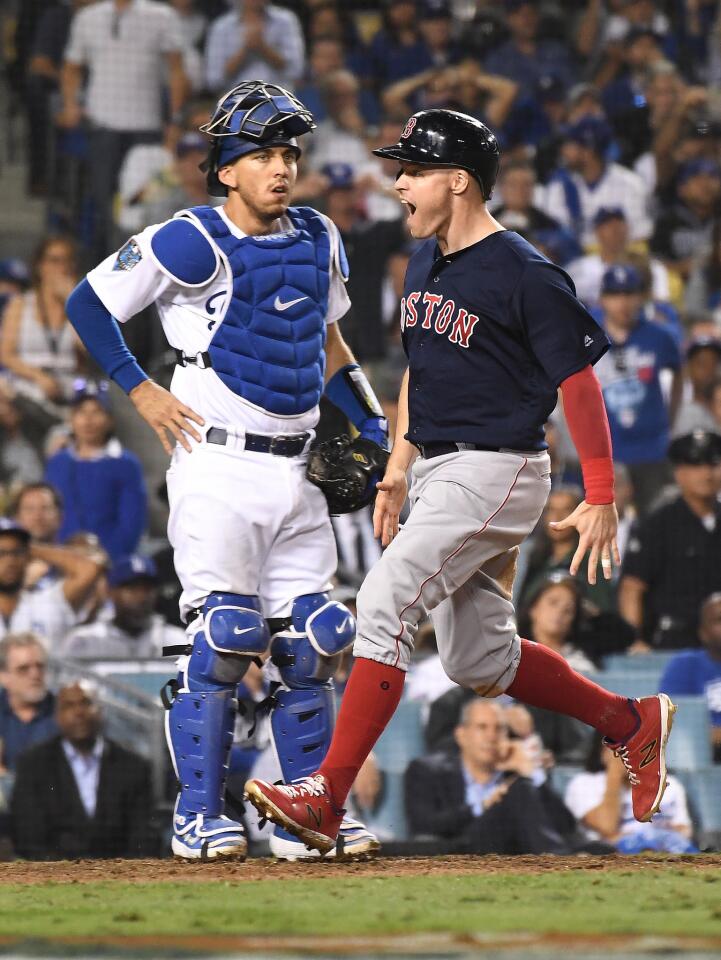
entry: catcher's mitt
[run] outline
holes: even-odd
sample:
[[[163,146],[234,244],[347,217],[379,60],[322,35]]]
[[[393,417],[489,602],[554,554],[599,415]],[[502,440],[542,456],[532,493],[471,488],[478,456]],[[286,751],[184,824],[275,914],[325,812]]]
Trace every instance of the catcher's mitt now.
[[[373,441],[359,437],[352,440],[348,435],[340,435],[320,444],[311,451],[307,467],[307,478],[321,489],[326,498],[330,514],[337,515],[355,511],[372,502],[376,493],[376,483],[383,475],[389,456],[388,452]]]

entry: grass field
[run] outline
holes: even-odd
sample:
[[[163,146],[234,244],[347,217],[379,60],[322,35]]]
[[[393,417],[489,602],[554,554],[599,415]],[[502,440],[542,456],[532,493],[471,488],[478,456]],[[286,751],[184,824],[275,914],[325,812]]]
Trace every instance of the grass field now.
[[[380,938],[441,934],[453,937],[533,936],[540,941],[580,938],[593,943],[641,935],[721,949],[721,858],[638,858],[554,859],[445,858],[354,864],[272,865],[268,863],[228,864],[121,864],[7,864],[0,879],[0,942],[6,945],[28,941],[105,944],[193,943],[205,952],[225,948],[237,938],[265,938],[277,945],[284,938],[323,937],[341,944],[351,938]]]

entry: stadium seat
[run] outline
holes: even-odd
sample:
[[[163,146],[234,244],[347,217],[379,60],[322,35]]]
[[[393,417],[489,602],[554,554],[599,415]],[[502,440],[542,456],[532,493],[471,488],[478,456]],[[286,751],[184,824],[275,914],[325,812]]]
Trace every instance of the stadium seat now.
[[[613,673],[648,673],[657,672],[660,677],[668,662],[679,651],[654,651],[644,654],[635,655],[621,654],[612,654],[604,657],[604,670]]]
[[[584,767],[576,765],[557,765],[550,773],[550,784],[554,791],[563,799],[568,785],[572,778],[578,774],[584,772]]]
[[[683,770],[697,771],[710,767],[712,761],[710,737],[710,723],[707,703],[704,697],[673,697],[679,709],[675,716],[672,735],[669,741],[667,756],[668,765],[672,771]]]
[[[408,829],[405,813],[403,780],[405,771],[410,761],[424,753],[423,728],[420,703],[412,701],[402,701],[388,726],[373,750],[373,754],[383,775],[384,791],[380,807],[368,822],[368,826],[381,836],[401,840],[407,839]]]
[[[661,674],[661,670],[648,670],[642,671],[616,669],[602,671],[592,674],[588,674],[589,678],[615,693],[628,697],[636,697],[652,695],[658,692],[658,685]]]

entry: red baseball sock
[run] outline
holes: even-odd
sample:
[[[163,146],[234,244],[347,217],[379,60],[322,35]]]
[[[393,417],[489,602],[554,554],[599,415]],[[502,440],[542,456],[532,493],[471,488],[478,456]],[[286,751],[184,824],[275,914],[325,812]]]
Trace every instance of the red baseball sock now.
[[[343,697],[332,741],[327,754],[318,771],[329,781],[333,798],[338,806],[342,806],[361,767],[393,715],[400,700],[405,680],[405,672],[395,667],[364,658],[357,658],[354,664]]]
[[[554,651],[540,644],[522,639],[521,660],[514,680],[505,693],[527,704],[551,710],[574,717],[594,727],[612,741],[621,741],[633,734],[638,724],[638,716],[632,708],[628,699],[608,691],[571,669],[565,659]]]

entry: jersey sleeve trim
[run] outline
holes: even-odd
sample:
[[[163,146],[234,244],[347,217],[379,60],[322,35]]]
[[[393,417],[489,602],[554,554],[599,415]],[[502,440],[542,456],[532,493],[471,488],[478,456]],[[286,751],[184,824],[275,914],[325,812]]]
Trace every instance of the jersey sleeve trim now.
[[[320,214],[329,232],[331,255],[331,269],[336,268],[344,283],[347,283],[349,276],[349,266],[343,243],[338,228],[333,221],[324,214]]]
[[[152,235],[149,247],[152,259],[160,271],[180,286],[187,288],[198,288],[206,286],[217,274],[220,264],[220,259],[216,247],[205,234],[200,226],[190,220],[187,216],[180,215],[165,224]]]

